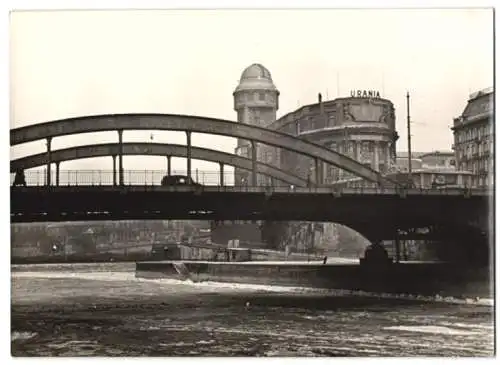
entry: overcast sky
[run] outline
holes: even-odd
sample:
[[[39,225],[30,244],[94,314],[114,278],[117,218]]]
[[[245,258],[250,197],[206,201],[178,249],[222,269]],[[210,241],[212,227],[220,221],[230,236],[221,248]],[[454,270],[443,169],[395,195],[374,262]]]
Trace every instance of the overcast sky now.
[[[280,93],[279,117],[303,105],[315,102],[319,91],[328,99],[348,96],[351,89],[376,89],[395,104],[399,139],[398,150],[406,151],[406,89],[411,93],[413,149],[417,151],[450,150],[452,142],[451,121],[463,111],[470,93],[493,85],[493,10],[408,10],[356,10],[220,11],[64,11],[14,12],[10,16],[11,106],[10,128],[63,118],[104,113],[159,113],[188,114],[236,120],[232,95],[244,68],[255,62],[262,64],[268,68]],[[92,143],[117,142],[116,133],[93,134],[89,143],[89,135],[56,138],[53,142],[53,149]],[[197,134],[193,136],[193,145],[234,152],[235,139]],[[124,157],[125,169],[162,169],[166,159],[158,157]],[[62,163],[60,169],[111,169],[111,157]],[[44,141],[11,148],[13,158],[44,151]],[[185,134],[176,132],[154,132],[154,142],[185,143]],[[125,132],[124,141],[150,141],[151,132]],[[210,163],[193,162],[193,168],[216,170]],[[173,169],[185,169],[185,161],[176,158]]]

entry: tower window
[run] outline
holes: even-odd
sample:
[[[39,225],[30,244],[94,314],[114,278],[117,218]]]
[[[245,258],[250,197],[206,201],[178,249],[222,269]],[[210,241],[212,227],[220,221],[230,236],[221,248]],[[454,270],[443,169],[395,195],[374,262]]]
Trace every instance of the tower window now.
[[[261,101],[265,101],[265,96],[264,92],[259,92],[259,100]]]

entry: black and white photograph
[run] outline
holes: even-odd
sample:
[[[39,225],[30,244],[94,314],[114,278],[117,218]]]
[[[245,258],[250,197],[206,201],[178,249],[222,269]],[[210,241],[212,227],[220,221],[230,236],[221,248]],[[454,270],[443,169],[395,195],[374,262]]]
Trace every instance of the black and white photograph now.
[[[9,122],[10,222],[3,230],[10,240],[8,293],[4,310],[10,317],[10,358],[186,358],[286,358],[348,358],[495,358],[495,11],[494,7],[374,8],[254,8],[202,7],[140,8],[45,8],[33,2],[32,8],[9,8],[7,13],[7,105]]]

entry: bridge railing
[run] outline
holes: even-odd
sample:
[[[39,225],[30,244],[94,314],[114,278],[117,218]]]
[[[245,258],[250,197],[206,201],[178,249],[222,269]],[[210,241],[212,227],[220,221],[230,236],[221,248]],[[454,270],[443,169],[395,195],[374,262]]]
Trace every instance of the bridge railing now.
[[[59,186],[100,186],[113,185],[113,170],[59,170]],[[160,185],[162,179],[167,173],[163,170],[123,170],[124,185]],[[212,171],[193,169],[191,175],[192,179],[196,182],[208,186],[222,186],[220,171]],[[42,186],[47,185],[47,173],[45,169],[37,169],[39,170],[24,171],[26,184],[29,186]],[[223,171],[223,186],[234,186],[235,182],[235,176],[233,171]],[[270,185],[270,179],[259,176],[257,186]],[[51,169],[51,185],[56,185],[58,180],[56,169]],[[187,170],[172,170],[170,175],[180,175],[187,176]],[[285,182],[273,179],[272,186],[289,186]],[[239,185],[252,186],[250,179],[239,181]],[[10,186],[14,183],[15,173],[10,173]],[[118,185],[119,179],[119,175],[117,170],[116,175],[116,182]]]
[[[113,185],[113,170],[59,170],[59,186],[88,186]],[[124,185],[160,185],[162,178],[166,175],[166,171],[160,170],[123,170]],[[191,176],[194,181],[204,185],[213,186],[221,186],[220,171],[204,171],[196,169],[192,171]],[[45,169],[30,171],[24,171],[27,186],[43,186],[47,184],[47,174]],[[234,172],[230,171],[223,172],[224,185],[229,186],[234,185]],[[54,167],[51,171],[51,185],[56,185],[57,181],[57,173]],[[182,170],[172,170],[170,175],[182,175],[187,176],[187,172]],[[12,185],[16,174],[11,172],[10,183]],[[119,180],[118,170],[116,173],[116,179],[117,185]]]
[[[209,187],[219,187],[220,191],[233,190],[249,192],[258,192],[266,188],[270,193],[277,192],[289,192],[306,193],[310,192],[327,193],[336,195],[351,194],[378,195],[382,194],[419,195],[465,195],[488,194],[492,193],[489,189],[452,187],[448,188],[418,188],[407,189],[403,187],[388,188],[372,186],[354,188],[327,184],[321,186],[297,187],[275,180],[272,187],[266,182],[259,181],[256,187],[247,181],[239,182],[238,187],[234,187],[234,172],[228,171],[223,173],[224,184],[221,188],[220,171],[203,171],[195,169],[191,175],[194,181]],[[59,186],[113,186],[113,170],[60,170],[59,175]],[[124,170],[124,185],[129,186],[160,186],[162,178],[167,174],[164,170]],[[46,170],[39,170],[25,171],[25,178],[27,186],[46,186]],[[57,185],[56,171],[51,170],[51,186]],[[188,172],[181,170],[173,170],[170,174],[186,176]],[[14,182],[15,174],[11,172],[11,186]],[[116,172],[116,184],[120,181]]]

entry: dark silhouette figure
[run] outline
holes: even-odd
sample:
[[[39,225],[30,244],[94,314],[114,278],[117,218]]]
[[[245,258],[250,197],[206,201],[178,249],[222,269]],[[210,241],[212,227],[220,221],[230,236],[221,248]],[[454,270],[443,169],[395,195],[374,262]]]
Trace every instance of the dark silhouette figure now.
[[[327,256],[325,256],[323,260],[323,264],[326,264],[327,262]]]
[[[24,173],[24,170],[17,170],[15,174],[15,176],[13,186],[27,186]]]

